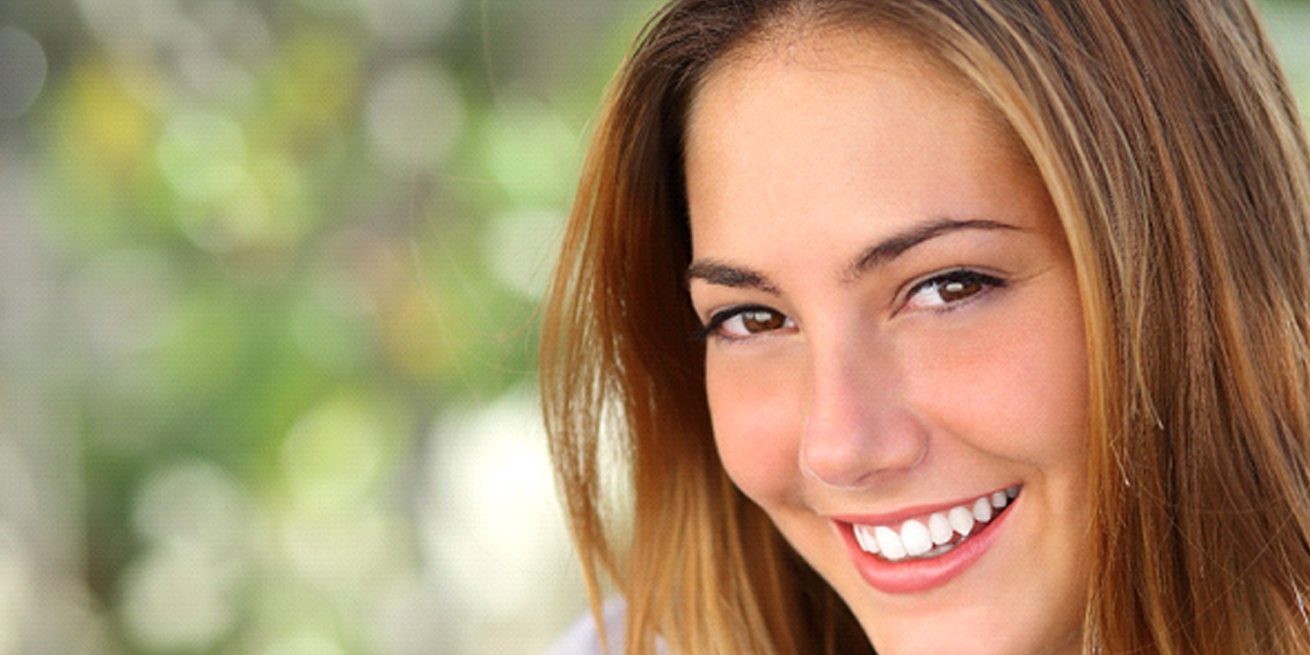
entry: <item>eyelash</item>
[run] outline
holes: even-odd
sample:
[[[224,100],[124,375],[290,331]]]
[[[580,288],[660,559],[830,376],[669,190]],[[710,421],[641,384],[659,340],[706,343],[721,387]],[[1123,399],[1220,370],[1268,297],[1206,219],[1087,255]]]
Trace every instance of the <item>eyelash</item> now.
[[[935,275],[912,286],[906,295],[906,305],[922,291],[934,288],[940,289],[949,284],[976,284],[983,287],[977,291],[957,300],[943,300],[940,304],[925,306],[925,310],[940,313],[952,311],[993,289],[1004,288],[1007,284],[1006,280],[970,269],[956,269]],[[748,304],[726,308],[713,314],[704,326],[691,335],[696,340],[706,340],[712,338],[722,341],[741,342],[766,333],[761,333],[743,337],[726,335],[722,331],[724,324],[733,319],[751,312],[765,312],[779,316],[790,324],[791,318],[766,305]]]

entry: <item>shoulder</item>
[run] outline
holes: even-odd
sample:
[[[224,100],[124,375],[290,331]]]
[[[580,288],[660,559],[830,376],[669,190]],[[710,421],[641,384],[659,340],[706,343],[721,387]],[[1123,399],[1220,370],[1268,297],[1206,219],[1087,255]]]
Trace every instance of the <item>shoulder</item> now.
[[[620,655],[622,646],[626,611],[626,605],[620,598],[613,598],[605,602],[601,611],[610,648],[608,651],[602,649],[598,631],[592,616],[589,612],[580,617],[568,628],[564,631],[546,651],[545,655]]]

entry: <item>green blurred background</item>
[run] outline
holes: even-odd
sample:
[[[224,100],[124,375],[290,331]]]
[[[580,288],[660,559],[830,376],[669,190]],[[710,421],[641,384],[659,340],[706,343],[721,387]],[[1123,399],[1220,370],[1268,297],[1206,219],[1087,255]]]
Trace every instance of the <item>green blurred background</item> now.
[[[535,312],[598,99],[628,42],[655,5],[654,0],[1,0],[0,5],[0,655],[96,653],[311,655],[537,653],[584,607],[583,589],[561,523],[534,403]],[[1300,95],[1310,103],[1310,13],[1304,3],[1269,3],[1266,17]]]

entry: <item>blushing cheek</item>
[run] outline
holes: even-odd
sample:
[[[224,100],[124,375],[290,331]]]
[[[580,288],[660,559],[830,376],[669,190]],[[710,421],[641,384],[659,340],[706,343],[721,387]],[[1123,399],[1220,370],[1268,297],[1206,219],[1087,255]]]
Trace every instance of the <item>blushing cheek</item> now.
[[[998,375],[1009,377],[1001,388],[1021,389],[1028,399],[1015,395],[998,399],[998,405],[1013,416],[1046,428],[1046,436],[1054,441],[1050,444],[1050,460],[1071,464],[1082,460],[1080,454],[1085,452],[1088,429],[1088,406],[1087,367],[1082,320],[1071,272],[1063,285],[1052,287],[1063,290],[1048,294],[1044,306],[1031,308],[1028,315],[1015,322],[1020,333],[1011,336],[1009,367],[996,363]]]
[[[750,498],[765,508],[782,501],[794,492],[798,481],[797,452],[799,431],[795,390],[789,389],[785,381],[772,376],[755,374],[734,375],[730,367],[711,365],[707,369],[707,393],[716,443],[724,468],[734,483]]]
[[[935,416],[960,418],[987,417],[987,425],[969,432],[998,450],[1034,464],[1078,460],[1086,447],[1087,409],[1086,361],[1081,315],[1076,306],[1070,307],[1056,295],[1035,303],[997,327],[968,337],[945,339],[942,343],[920,344],[925,351],[950,352],[950,357],[917,357],[920,362],[934,362],[919,388],[919,396],[936,407]],[[953,348],[949,342],[969,344],[967,348]]]

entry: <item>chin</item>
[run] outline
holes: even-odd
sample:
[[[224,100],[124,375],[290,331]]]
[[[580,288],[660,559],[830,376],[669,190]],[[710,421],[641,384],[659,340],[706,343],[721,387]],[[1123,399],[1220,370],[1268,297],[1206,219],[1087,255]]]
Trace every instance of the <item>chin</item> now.
[[[853,609],[866,635],[879,655],[960,654],[965,655],[1075,655],[1082,652],[1081,619],[1071,619],[1063,625],[1052,625],[1051,607],[1060,601],[1036,597],[1022,604],[1000,600],[967,607],[936,607],[925,604],[901,607],[872,607],[866,592],[856,591],[862,598],[843,597]]]

